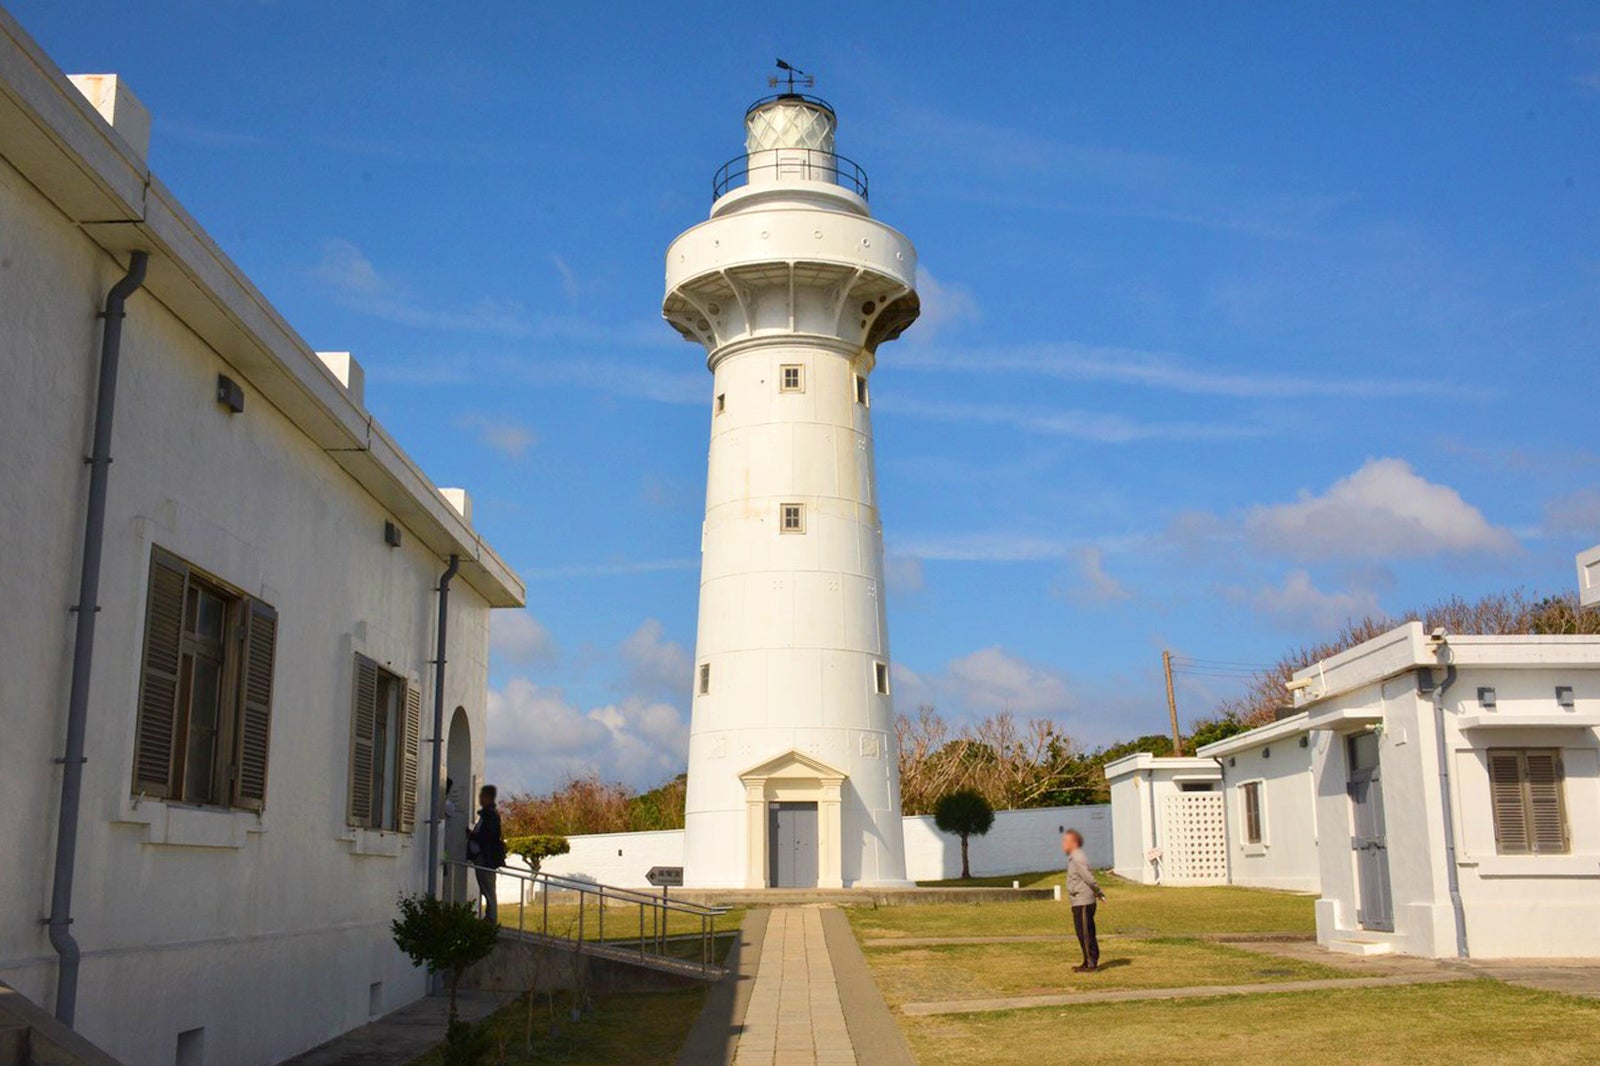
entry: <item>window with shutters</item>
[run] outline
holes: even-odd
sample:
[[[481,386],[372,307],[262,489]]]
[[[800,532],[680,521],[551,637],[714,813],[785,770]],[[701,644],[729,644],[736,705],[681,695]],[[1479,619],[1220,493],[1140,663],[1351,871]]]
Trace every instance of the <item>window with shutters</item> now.
[[[1263,784],[1260,780],[1242,784],[1240,792],[1243,809],[1243,842],[1247,844],[1261,844],[1264,838],[1263,829]]]
[[[1499,854],[1551,854],[1569,852],[1569,835],[1563,796],[1563,773],[1559,751],[1552,749],[1490,749],[1487,754],[1496,847]]]
[[[380,666],[373,660],[359,653],[355,659],[352,711],[350,775],[347,820],[351,826],[408,833],[414,830],[417,792],[421,703],[419,687]]]
[[[274,607],[246,595],[161,548],[153,548],[150,567],[134,756],[133,793],[192,804],[262,809],[266,795],[277,618]]]

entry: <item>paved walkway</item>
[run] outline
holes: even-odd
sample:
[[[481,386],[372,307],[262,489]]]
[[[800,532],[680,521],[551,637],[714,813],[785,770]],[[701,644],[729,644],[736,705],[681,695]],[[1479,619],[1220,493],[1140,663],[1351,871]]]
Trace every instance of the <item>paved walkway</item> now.
[[[442,1042],[447,1019],[447,999],[441,995],[421,999],[287,1061],[281,1066],[390,1066],[408,1062]],[[458,1013],[465,1021],[478,1021],[499,1007],[498,998],[489,992],[463,991],[458,995]]]
[[[756,979],[748,1001],[733,1066],[857,1066],[857,1057],[849,1034],[819,910],[811,907],[772,910],[765,931]]]

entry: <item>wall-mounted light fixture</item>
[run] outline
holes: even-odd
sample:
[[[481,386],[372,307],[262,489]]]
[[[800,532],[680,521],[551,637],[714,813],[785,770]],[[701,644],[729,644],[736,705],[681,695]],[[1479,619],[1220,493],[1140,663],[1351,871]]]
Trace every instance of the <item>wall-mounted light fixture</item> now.
[[[1271,752],[1269,747],[1262,749],[1262,758],[1266,759],[1270,757]]]
[[[1305,736],[1301,736],[1299,739],[1299,747],[1306,748],[1309,746],[1309,737]]]
[[[1481,707],[1487,711],[1493,711],[1497,709],[1497,705],[1496,690],[1492,687],[1478,687],[1478,701]]]
[[[397,548],[401,546],[402,542],[402,533],[400,527],[392,521],[386,521],[384,528],[384,542],[391,548]]]
[[[1555,686],[1555,696],[1558,704],[1564,711],[1571,711],[1575,709],[1575,700],[1573,686]]]
[[[217,381],[217,402],[228,409],[231,414],[238,414],[243,412],[245,405],[245,397],[242,387],[228,376],[219,374]]]

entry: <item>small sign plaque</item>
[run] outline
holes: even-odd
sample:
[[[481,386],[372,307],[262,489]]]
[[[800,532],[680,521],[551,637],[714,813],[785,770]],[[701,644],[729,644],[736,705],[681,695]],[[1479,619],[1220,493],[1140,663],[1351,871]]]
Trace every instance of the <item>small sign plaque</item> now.
[[[654,866],[647,872],[646,879],[650,885],[658,887],[681,887],[683,883],[683,867]]]

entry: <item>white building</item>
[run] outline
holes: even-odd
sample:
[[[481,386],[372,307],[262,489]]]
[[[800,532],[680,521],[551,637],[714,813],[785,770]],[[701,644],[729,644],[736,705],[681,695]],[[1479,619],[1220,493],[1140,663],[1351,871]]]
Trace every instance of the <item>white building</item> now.
[[[1311,735],[1303,711],[1197,749],[1197,756],[1215,760],[1220,769],[1226,835],[1229,884],[1309,892],[1321,889]]]
[[[140,1066],[274,1063],[424,994],[425,979],[390,942],[395,896],[427,886],[435,697],[448,725],[445,758],[464,798],[483,767],[488,609],[522,603],[522,585],[473,530],[465,493],[436,489],[363,407],[360,368],[345,355],[318,356],[301,340],[146,167],[149,115],[114,77],[69,80],[3,10],[0,14],[0,359],[7,385],[0,393],[0,536],[10,561],[0,572],[0,639],[9,653],[0,699],[0,978],[120,1058]],[[448,597],[443,691],[435,687],[441,583],[452,555],[460,560]],[[102,373],[116,367],[114,397]]]
[[[760,101],[746,112],[746,152],[718,172],[710,219],[680,235],[667,250],[664,316],[685,338],[705,346],[712,375],[708,484],[688,772],[686,879],[698,887],[891,885],[906,883],[883,580],[882,535],[876,495],[868,381],[878,345],[899,335],[918,315],[914,249],[905,237],[869,216],[865,173],[834,151],[836,116],[826,103],[791,93]]]
[[[1113,870],[1118,876],[1144,884],[1190,885],[1227,883],[1224,803],[1220,790],[1221,770],[1215,759],[1192,757],[1158,757],[1148,753],[1136,753],[1106,764],[1104,772],[1109,785],[1112,815]]]
[[[1430,635],[1415,621],[1295,674],[1295,699],[1312,731],[1322,896],[1316,905],[1319,941],[1350,950],[1394,950],[1428,957],[1600,956],[1600,637]]]

